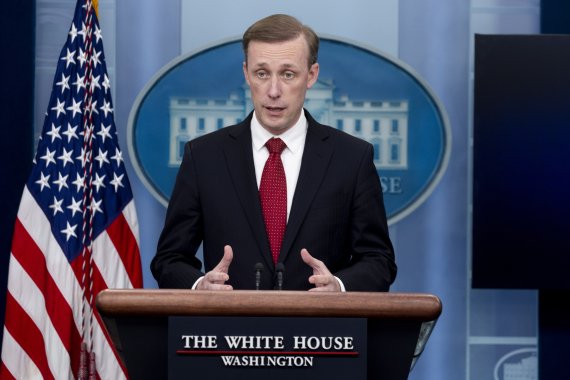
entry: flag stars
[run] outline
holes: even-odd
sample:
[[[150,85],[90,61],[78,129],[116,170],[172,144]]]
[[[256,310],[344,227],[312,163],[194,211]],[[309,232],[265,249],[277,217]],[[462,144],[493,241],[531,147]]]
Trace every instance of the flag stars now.
[[[56,106],[51,108],[51,110],[53,110],[57,112],[56,118],[60,116],[60,113],[66,114],[64,107],[65,107],[65,102],[60,102],[59,98],[58,100],[57,98],[57,104]]]
[[[103,214],[103,212],[101,208],[102,199],[98,201],[97,202],[93,197],[90,208],[91,210],[92,216],[96,216],[97,212]]]
[[[97,76],[92,78],[92,80],[90,88],[92,93],[94,93],[96,88],[98,88],[100,89],[101,87],[99,83],[100,77],[100,75]]]
[[[78,34],[77,28],[76,28],[74,23],[72,23],[71,28],[68,34],[70,34],[69,35],[71,39],[71,43],[73,43]]]
[[[73,160],[71,157],[73,150],[67,151],[64,147],[63,149],[63,153],[57,158],[62,161],[62,166],[65,167],[67,163],[73,164]]]
[[[114,178],[110,182],[114,187],[115,192],[117,192],[119,188],[120,187],[124,187],[124,185],[122,183],[122,179],[123,181],[124,174],[121,174],[121,175],[117,177],[116,173],[113,173]]]
[[[75,187],[76,185],[76,191],[78,192],[84,187],[84,183],[85,181],[84,176],[80,176],[79,173],[76,173],[76,178],[72,183]]]
[[[96,134],[100,136],[103,143],[104,145],[106,138],[107,138],[111,139],[110,130],[112,126],[112,124],[110,124],[110,125],[106,127],[103,125],[101,125],[101,130]]]
[[[121,163],[122,160],[123,162],[122,152],[117,148],[116,147],[115,155],[111,157],[111,159],[116,161],[117,168],[118,167],[119,167]]]
[[[78,139],[78,137],[76,133],[78,126],[72,127],[70,123],[68,123],[68,126],[66,131],[62,132],[63,135],[67,136],[68,140],[68,143],[71,142],[72,138],[74,138]]]
[[[70,89],[69,82],[70,76],[65,76],[64,72],[63,74],[62,72],[62,77],[60,81],[56,83],[57,86],[61,86],[61,94],[63,94],[65,90],[66,89]]]
[[[56,140],[54,139],[61,139],[61,137],[59,133],[59,131],[61,128],[61,126],[56,127],[52,122],[51,129],[51,130],[45,133],[51,137],[51,141],[52,143]]]
[[[75,51],[70,51],[68,47],[67,50],[66,48],[67,52],[65,56],[60,59],[66,61],[66,69],[68,68],[71,63],[75,64],[75,58],[74,60]]]
[[[72,83],[75,87],[76,85],[76,92],[79,93],[80,89],[81,88],[85,89],[86,88],[85,79],[85,74],[84,76],[80,76],[78,72],[76,79],[76,81]]]
[[[103,79],[102,86],[103,86],[105,90],[105,95],[110,89],[110,81],[106,73],[104,76],[104,81]]]
[[[92,56],[91,57],[91,61],[93,65],[93,68],[96,69],[98,64],[101,64],[101,62],[99,58],[102,52],[100,50],[99,52],[94,49],[94,52]]]
[[[53,184],[58,185],[58,191],[62,192],[61,191],[61,190],[63,187],[68,188],[70,188],[69,187],[67,183],[67,179],[69,175],[62,176],[62,174],[60,173],[58,173],[58,179],[54,181],[53,180]]]
[[[95,24],[95,29],[94,34],[96,39],[96,43],[100,43],[99,42],[102,38],[102,36],[100,28],[96,25]]]
[[[77,212],[81,214],[83,214],[82,207],[81,209],[82,203],[82,199],[79,199],[77,202],[72,196],[71,200],[72,204],[66,207],[66,208],[72,211],[72,217],[74,217]]]
[[[40,193],[45,187],[50,188],[52,187],[49,185],[49,181],[50,175],[45,176],[43,172],[40,172],[40,179],[36,181],[35,182],[35,183],[40,185]]]
[[[106,175],[101,176],[100,177],[98,173],[95,173],[95,181],[94,179],[92,183],[96,188],[96,192],[99,192],[101,187],[105,187],[104,182],[104,177],[105,179]]]
[[[85,168],[86,160],[87,162],[86,152],[84,148],[82,146],[80,155],[76,157],[76,160],[80,161],[83,168],[84,166]]]
[[[54,158],[54,156],[56,152],[55,149],[53,152],[49,150],[49,146],[47,149],[46,147],[46,153],[44,156],[40,157],[40,159],[45,160],[46,168],[52,163],[56,164],[56,162]]]
[[[66,242],[70,241],[69,240],[72,236],[76,238],[77,238],[75,231],[77,224],[73,225],[73,226],[68,222],[66,222],[67,226],[65,229],[61,230],[62,233],[66,235]]]
[[[96,100],[91,103],[87,103],[85,108],[86,114],[96,113],[96,114],[100,113],[97,111],[97,102]]]
[[[102,46],[103,35],[94,14],[92,19],[76,20],[71,24],[65,45],[56,59],[58,70],[53,84],[51,100],[47,110],[43,129],[35,159],[36,163],[29,183],[36,195],[41,207],[52,223],[52,227],[62,247],[67,245],[75,249],[77,244],[81,244],[84,233],[98,232],[106,227],[103,223],[108,223],[100,215],[114,216],[122,210],[122,203],[130,199],[130,188],[122,154],[116,144],[117,134],[114,122],[114,105],[110,97],[112,90],[109,76],[105,68],[105,56]],[[88,215],[97,217],[89,221],[90,225],[83,224]],[[91,1],[86,1],[86,7],[92,11]]]
[[[113,112],[113,108],[111,108],[111,104],[105,100],[102,102],[104,102],[103,106],[101,108],[105,115],[105,117],[107,117],[107,113],[111,113]]]
[[[84,66],[86,61],[87,61],[87,55],[85,51],[83,51],[80,47],[79,52],[77,55],[77,60],[79,61],[80,65],[80,67],[82,67]]]
[[[99,147],[98,151],[98,155],[94,158],[99,162],[99,166],[102,167],[104,163],[108,163],[110,162],[107,157],[108,152],[106,151],[102,151]]]
[[[72,101],[73,104],[65,109],[72,111],[73,115],[72,116],[73,119],[77,113],[81,114],[82,113],[81,106],[82,101],[76,102],[75,98],[73,98]]]
[[[59,200],[54,196],[54,198],[53,203],[48,207],[51,208],[53,211],[53,216],[54,216],[59,212],[63,213],[63,210],[61,206],[63,202],[63,199]]]
[[[87,28],[84,22],[82,22],[82,29],[76,34],[81,35],[84,43],[87,35]]]

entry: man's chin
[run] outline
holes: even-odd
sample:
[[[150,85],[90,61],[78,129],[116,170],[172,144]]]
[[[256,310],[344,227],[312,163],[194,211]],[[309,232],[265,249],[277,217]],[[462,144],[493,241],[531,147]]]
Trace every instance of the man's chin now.
[[[290,128],[285,125],[281,123],[262,123],[262,125],[266,130],[275,135],[278,135],[284,132]]]
[[[278,116],[272,116],[266,115],[260,122],[263,127],[270,132],[274,134],[279,134],[285,131],[290,128],[282,116],[276,117]]]

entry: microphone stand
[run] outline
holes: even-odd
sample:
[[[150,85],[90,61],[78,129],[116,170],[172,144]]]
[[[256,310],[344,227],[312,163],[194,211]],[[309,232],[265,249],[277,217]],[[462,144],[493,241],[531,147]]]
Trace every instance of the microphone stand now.
[[[254,269],[255,267],[255,288],[256,290],[260,290],[261,274],[264,268],[262,263],[256,263]]]
[[[277,284],[277,290],[282,290],[283,288],[283,280],[284,264],[281,262],[280,262],[276,264]]]

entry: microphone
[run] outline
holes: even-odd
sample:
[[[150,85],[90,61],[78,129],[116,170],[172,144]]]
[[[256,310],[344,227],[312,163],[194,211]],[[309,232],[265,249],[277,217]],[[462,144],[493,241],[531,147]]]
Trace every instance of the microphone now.
[[[283,273],[285,269],[284,265],[282,262],[278,262],[275,268],[277,276],[277,290],[282,290],[283,286]]]
[[[261,273],[262,272],[264,268],[263,264],[258,262],[259,263],[256,263],[254,267],[255,269],[255,289],[258,290],[260,289]]]

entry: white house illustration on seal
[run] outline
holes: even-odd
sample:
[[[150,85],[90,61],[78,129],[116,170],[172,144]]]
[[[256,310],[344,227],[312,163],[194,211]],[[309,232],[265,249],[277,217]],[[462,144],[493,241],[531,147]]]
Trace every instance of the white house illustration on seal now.
[[[337,128],[371,143],[374,148],[374,161],[377,169],[390,170],[407,170],[408,160],[408,117],[409,111],[408,100],[351,100],[346,94],[335,99],[334,94],[335,87],[332,80],[320,79],[307,93],[304,106],[318,122]],[[245,118],[253,108],[249,87],[244,84],[241,94],[232,92],[226,99],[179,97],[171,97],[169,106],[170,122],[170,135],[169,166],[177,166],[181,163],[185,142],[228,125],[236,124]]]

